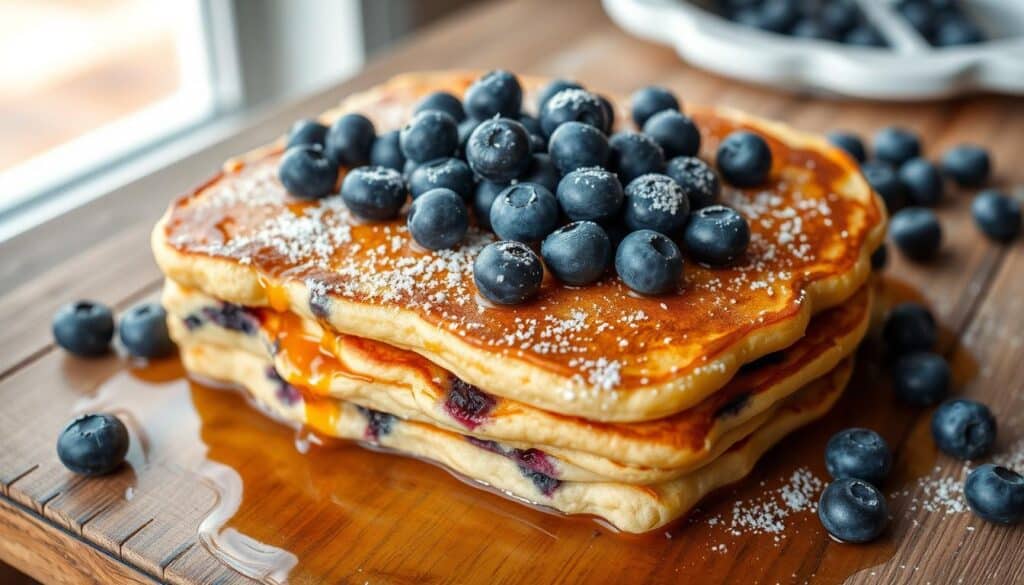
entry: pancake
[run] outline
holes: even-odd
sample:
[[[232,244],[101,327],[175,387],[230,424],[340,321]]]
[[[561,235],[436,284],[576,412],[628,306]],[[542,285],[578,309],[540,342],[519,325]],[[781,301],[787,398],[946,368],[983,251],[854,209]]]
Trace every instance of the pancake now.
[[[748,191],[725,187],[722,197],[749,220],[753,238],[745,256],[728,268],[706,268],[688,261],[682,292],[658,297],[634,296],[614,275],[582,289],[563,286],[547,276],[538,298],[522,306],[495,308],[478,300],[472,280],[472,259],[495,236],[472,228],[460,248],[430,253],[413,244],[402,217],[394,221],[368,224],[355,221],[337,196],[309,203],[290,198],[275,177],[281,145],[264,148],[229,162],[217,177],[174,202],[153,231],[152,245],[159,265],[169,278],[221,300],[252,307],[269,307],[323,323],[332,331],[375,340],[417,353],[471,385],[498,396],[559,414],[612,423],[659,419],[695,406],[727,383],[744,363],[790,346],[805,333],[812,315],[845,302],[863,285],[870,271],[869,256],[884,236],[884,209],[850,159],[820,138],[733,111],[716,108],[686,108],[702,131],[705,159],[729,131],[752,128],[766,138],[774,156],[769,184]],[[344,112],[358,111],[372,118],[379,132],[401,126],[418,99],[432,90],[448,90],[460,96],[477,74],[448,72],[405,75],[349,99],[322,119],[327,122]],[[522,79],[529,95],[543,80]]]
[[[828,372],[853,351],[865,333],[871,312],[871,292],[867,286],[844,304],[815,316],[805,336],[792,346],[742,370],[725,387],[692,408],[662,420],[637,423],[598,423],[548,412],[489,394],[469,385],[415,353],[394,348],[376,341],[334,334],[291,313],[226,305],[168,280],[162,299],[171,316],[170,330],[178,344],[204,343],[240,349],[274,361],[275,370],[288,382],[322,396],[328,396],[461,433],[523,449],[541,449],[578,468],[572,477],[580,481],[614,480],[635,483],[650,483],[670,479],[703,465],[761,425],[781,401],[812,380]]]
[[[282,392],[281,382],[266,374],[273,369],[269,361],[241,350],[205,344],[182,345],[181,354],[187,370],[194,374],[245,388],[259,405],[283,421],[307,425],[325,435],[371,443],[404,454],[435,462],[463,476],[512,496],[568,514],[585,514],[599,517],[626,532],[643,532],[655,529],[685,514],[704,496],[747,475],[759,457],[789,432],[823,415],[840,395],[849,378],[853,360],[847,359],[831,372],[806,387],[782,405],[774,417],[709,464],[692,473],[656,485],[639,486],[616,482],[588,483],[561,480],[548,474],[548,458],[532,458],[498,443],[482,441],[412,421],[405,421],[386,413],[368,410],[335,399],[306,399],[303,393]]]

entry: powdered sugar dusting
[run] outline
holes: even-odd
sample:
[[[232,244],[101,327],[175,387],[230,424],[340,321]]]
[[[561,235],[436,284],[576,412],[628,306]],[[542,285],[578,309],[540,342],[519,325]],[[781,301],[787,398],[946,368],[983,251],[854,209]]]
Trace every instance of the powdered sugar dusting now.
[[[754,499],[736,501],[730,513],[726,515],[712,517],[706,520],[709,525],[722,525],[729,534],[736,536],[747,534],[770,534],[776,536],[776,543],[784,536],[788,519],[795,514],[816,512],[818,499],[825,483],[807,468],[802,467],[795,470],[780,487],[769,491]]]

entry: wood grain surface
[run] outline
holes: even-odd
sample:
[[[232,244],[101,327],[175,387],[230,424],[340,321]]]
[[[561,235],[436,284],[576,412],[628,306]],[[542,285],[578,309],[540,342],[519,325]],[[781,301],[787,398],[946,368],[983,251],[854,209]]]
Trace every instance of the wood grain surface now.
[[[575,78],[603,91],[624,94],[650,82],[670,86],[686,101],[734,106],[811,131],[845,128],[867,135],[894,122],[918,130],[932,158],[954,143],[969,141],[989,146],[995,158],[996,185],[1009,191],[1024,184],[1024,100],[983,95],[938,103],[892,104],[838,101],[781,93],[727,80],[687,67],[671,51],[631,39],[611,24],[594,1],[558,2],[514,1],[483,4],[418,36],[371,63],[355,79],[268,114],[237,134],[0,246],[0,559],[43,582],[245,582],[251,580],[222,562],[199,537],[200,522],[225,501],[211,470],[229,470],[240,478],[243,497],[225,527],[245,535],[262,555],[293,554],[298,563],[289,574],[293,582],[414,583],[480,582],[925,583],[1024,583],[1024,529],[990,526],[968,513],[935,512],[923,504],[928,477],[958,477],[963,465],[937,454],[927,433],[930,411],[905,408],[893,402],[877,358],[867,349],[846,397],[827,419],[790,437],[759,464],[753,477],[710,498],[691,519],[657,534],[638,537],[612,534],[588,520],[557,518],[463,485],[438,468],[349,445],[312,446],[304,456],[295,451],[296,433],[261,416],[235,394],[187,383],[174,361],[139,370],[115,356],[90,362],[67,357],[50,342],[49,320],[57,306],[76,298],[94,298],[122,309],[156,294],[160,276],[150,256],[147,234],[170,198],[205,178],[226,158],[280,134],[295,118],[316,113],[344,96],[407,70],[503,67],[518,72]],[[946,237],[938,260],[912,265],[892,250],[885,288],[893,298],[923,298],[943,324],[942,350],[954,365],[957,392],[989,403],[1000,421],[999,451],[1009,451],[1024,435],[1024,337],[1024,245],[997,246],[982,238],[969,219],[970,194],[952,190],[938,210]],[[709,520],[728,514],[737,499],[752,501],[777,488],[799,467],[825,479],[821,456],[828,435],[851,424],[876,428],[897,452],[895,475],[886,486],[893,517],[891,529],[873,545],[857,547],[830,541],[812,512],[793,514],[782,534],[729,534]],[[68,474],[56,458],[54,446],[59,429],[82,404],[101,404],[111,393],[140,428],[134,428],[130,466],[114,476],[88,480]]]

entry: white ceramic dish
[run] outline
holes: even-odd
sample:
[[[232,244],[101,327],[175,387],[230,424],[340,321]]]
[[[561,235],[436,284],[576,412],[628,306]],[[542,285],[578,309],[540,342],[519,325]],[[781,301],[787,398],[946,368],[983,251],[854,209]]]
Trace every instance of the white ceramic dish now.
[[[853,97],[892,100],[910,100],[940,98],[969,92],[986,91],[1024,95],[1024,0],[975,0],[963,6],[990,38],[985,43],[949,48],[933,48],[884,0],[857,0],[865,16],[887,40],[890,47],[882,49],[855,47],[827,41],[800,39],[758,30],[729,21],[702,6],[708,2],[687,2],[683,0],[603,0],[604,8],[614,22],[633,35],[674,47],[683,59],[695,65],[730,77],[793,90],[836,94]]]

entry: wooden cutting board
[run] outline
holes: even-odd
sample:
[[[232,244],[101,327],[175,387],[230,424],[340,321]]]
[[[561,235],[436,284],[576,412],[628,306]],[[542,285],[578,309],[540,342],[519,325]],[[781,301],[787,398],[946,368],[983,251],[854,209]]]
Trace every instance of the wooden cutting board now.
[[[642,537],[616,534],[587,519],[565,518],[527,508],[471,486],[431,465],[342,443],[321,444],[252,410],[238,394],[189,383],[174,359],[140,368],[116,356],[89,362],[68,357],[50,342],[49,320],[58,305],[76,298],[95,298],[121,309],[156,294],[160,277],[148,253],[147,232],[169,199],[215,169],[222,159],[279,133],[295,118],[317,112],[346,94],[402,71],[443,67],[503,67],[523,72],[574,77],[603,90],[625,93],[650,82],[671,86],[686,100],[735,106],[816,132],[841,127],[869,135],[884,124],[901,123],[922,133],[930,157],[963,140],[989,145],[995,156],[998,187],[1024,184],[1024,101],[984,96],[947,103],[890,105],[812,100],[726,82],[680,65],[669,51],[637,42],[612,27],[594,2],[527,2],[487,3],[374,62],[358,78],[278,112],[206,150],[26,234],[0,247],[0,489],[0,559],[44,582],[163,581],[197,583],[284,579],[299,583],[525,582],[876,583],[1024,582],[1024,529],[995,527],[957,509],[960,499],[943,491],[960,483],[963,465],[935,452],[928,433],[929,411],[902,407],[893,400],[878,355],[866,346],[847,394],[828,418],[789,437],[758,465],[753,476],[710,497],[690,519]],[[969,194],[953,191],[938,210],[947,237],[939,259],[926,265],[911,265],[894,253],[884,286],[891,298],[921,298],[932,306],[944,327],[941,351],[953,361],[957,393],[989,403],[1000,422],[999,453],[1018,455],[1024,433],[1024,332],[1024,243],[998,247],[982,238],[969,220]],[[886,488],[892,511],[892,527],[878,542],[864,546],[843,545],[829,540],[810,507],[825,476],[822,460],[824,443],[833,432],[854,424],[878,429],[896,450],[896,469]],[[112,476],[86,480],[63,470],[54,451],[58,432],[74,411],[113,410],[131,424],[133,443],[127,468]]]

